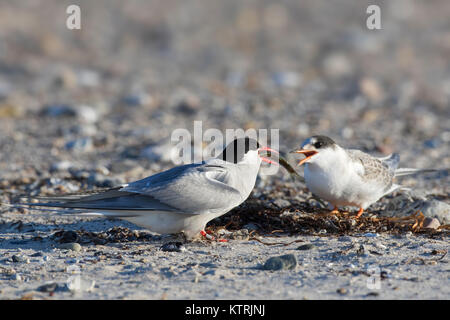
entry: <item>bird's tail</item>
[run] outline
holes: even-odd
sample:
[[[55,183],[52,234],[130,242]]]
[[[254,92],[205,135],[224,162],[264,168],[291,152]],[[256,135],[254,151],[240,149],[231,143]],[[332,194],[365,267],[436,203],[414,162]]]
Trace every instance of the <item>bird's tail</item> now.
[[[406,168],[399,168],[395,170],[394,175],[396,177],[404,176],[409,175],[420,173],[425,173],[436,172],[440,170],[434,169],[424,169]]]
[[[0,209],[4,210],[19,209],[32,209],[36,211],[47,212],[51,212],[59,214],[63,214],[84,215],[100,215],[97,213],[92,213],[80,210],[67,208],[60,208],[56,209],[46,205],[47,204],[35,203],[6,203],[0,202]]]

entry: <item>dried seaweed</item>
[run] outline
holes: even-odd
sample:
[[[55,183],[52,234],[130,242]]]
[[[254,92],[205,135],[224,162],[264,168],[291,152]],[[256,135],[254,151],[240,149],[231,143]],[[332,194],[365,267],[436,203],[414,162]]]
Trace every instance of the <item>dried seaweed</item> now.
[[[369,233],[379,233],[402,234],[409,232],[431,236],[448,236],[449,225],[442,226],[437,229],[431,229],[423,228],[424,216],[420,211],[404,217],[383,217],[374,212],[367,212],[357,220],[356,213],[342,212],[338,214],[331,214],[329,210],[315,207],[307,203],[302,203],[282,209],[267,206],[262,201],[255,199],[250,199],[243,205],[235,209],[226,215],[212,221],[208,229],[215,233],[218,229],[225,228],[231,231],[240,230],[250,224],[257,227],[256,234],[268,236],[293,235],[316,235],[320,236],[333,235],[357,235]]]

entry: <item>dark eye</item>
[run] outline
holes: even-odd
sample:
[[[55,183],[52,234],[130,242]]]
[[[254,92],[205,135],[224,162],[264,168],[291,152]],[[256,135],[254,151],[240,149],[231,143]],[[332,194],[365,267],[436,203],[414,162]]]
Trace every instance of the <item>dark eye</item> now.
[[[323,143],[319,141],[315,143],[314,142],[314,147],[317,148],[317,149],[322,147]]]

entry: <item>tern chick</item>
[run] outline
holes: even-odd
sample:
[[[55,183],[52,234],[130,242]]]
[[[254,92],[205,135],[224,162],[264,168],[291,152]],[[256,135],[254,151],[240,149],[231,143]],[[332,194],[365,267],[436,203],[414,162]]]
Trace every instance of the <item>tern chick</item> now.
[[[395,177],[424,172],[437,171],[430,169],[397,168],[399,163],[399,155],[395,153],[383,158],[377,158],[358,150],[342,148],[327,136],[318,135],[305,139],[300,148],[290,152],[303,154],[305,158],[300,161],[299,165],[305,164],[304,175],[306,185],[313,194],[329,202],[334,208],[333,213],[338,213],[338,206],[355,206],[359,207],[357,218],[361,216],[364,210],[384,196],[403,187],[393,182]]]

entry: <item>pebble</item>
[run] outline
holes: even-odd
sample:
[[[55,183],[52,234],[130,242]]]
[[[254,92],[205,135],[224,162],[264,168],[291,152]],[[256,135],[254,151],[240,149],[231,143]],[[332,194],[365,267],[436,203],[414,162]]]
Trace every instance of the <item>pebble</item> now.
[[[208,275],[220,278],[221,279],[231,278],[232,277],[232,273],[229,271],[225,269],[211,269],[213,270],[209,270],[203,273],[204,276]]]
[[[295,72],[285,71],[287,72],[277,72],[272,75],[272,79],[275,84],[280,87],[289,87],[293,88],[299,86],[301,82],[301,78],[299,74]]]
[[[440,223],[438,219],[434,218],[426,217],[423,222],[423,228],[433,229],[437,229],[440,225]]]
[[[368,237],[373,238],[378,236],[378,234],[376,233],[367,233],[363,234],[364,237]]]
[[[58,288],[58,284],[55,282],[51,282],[53,283],[47,283],[37,288],[37,291],[44,292],[53,292]]]
[[[73,163],[69,161],[65,160],[57,162],[55,162],[51,165],[50,170],[50,171],[54,172],[55,171],[64,171],[69,170],[72,166],[73,168]]]
[[[74,231],[68,230],[70,231],[64,231],[60,237],[59,242],[64,243],[71,243],[75,242],[79,240],[79,238],[78,234]]]
[[[369,297],[370,296],[375,297],[379,296],[379,293],[377,292],[370,292],[366,295]]]
[[[338,239],[338,241],[343,242],[351,242],[353,241],[351,237],[347,236],[340,236]]]
[[[77,73],[77,81],[80,86],[91,87],[95,87],[99,85],[101,80],[100,78],[100,74],[93,70],[85,69],[87,70],[82,70]]]
[[[64,243],[59,246],[60,250],[61,249],[71,250],[77,252],[81,251],[82,248],[80,244],[76,243]]]
[[[31,257],[42,257],[43,255],[43,253],[41,252],[37,252],[33,254],[32,253]]]
[[[291,204],[291,202],[287,200],[283,199],[277,199],[272,202],[278,207],[281,208],[285,208],[290,206]]]
[[[230,234],[229,237],[230,239],[235,240],[248,240],[249,238],[249,231],[246,229],[242,229],[235,231]]]
[[[16,270],[12,268],[10,268],[0,267],[0,274],[10,276],[12,277],[13,276],[16,274]]]
[[[333,53],[325,57],[323,61],[322,68],[326,75],[333,78],[341,77],[345,76],[349,74],[353,71],[352,63],[345,54],[341,53]]]
[[[440,223],[445,225],[450,223],[450,205],[444,202],[436,200],[432,200],[430,201],[426,201],[422,206],[421,211],[424,215],[425,217],[436,218]]]
[[[12,261],[18,263],[28,263],[26,264],[30,263],[30,260],[28,258],[21,256],[17,255],[13,255],[12,257]]]
[[[22,281],[22,276],[21,278],[20,274],[16,273],[17,274],[12,275],[12,279],[18,281]]]
[[[83,136],[88,137],[95,136],[97,133],[97,128],[95,125],[91,124],[78,124],[74,126],[69,130],[79,136]]]
[[[368,97],[372,102],[377,102],[381,101],[384,97],[384,92],[382,87],[375,79],[369,78],[362,78],[359,83],[360,89],[364,95]]]
[[[140,156],[152,161],[160,162],[159,161],[165,162],[169,162],[178,157],[177,152],[177,148],[176,148],[170,144],[163,144],[159,145],[152,145],[147,147],[143,149]]]
[[[255,230],[259,230],[259,228],[256,224],[252,223],[249,223],[245,225],[244,224],[243,228],[248,230],[250,231]]]
[[[121,184],[123,182],[121,179],[115,178],[109,178],[104,176],[104,175],[98,173],[94,173],[90,175],[89,174],[88,181],[89,184],[97,187],[108,188],[114,187]]]
[[[62,105],[50,105],[44,108],[43,113],[44,114],[48,116],[55,117],[71,116],[75,116],[76,112],[74,108],[68,105],[60,104]]]
[[[155,99],[150,95],[144,92],[140,93],[132,94],[125,96],[122,100],[124,103],[130,106],[151,106]]]
[[[80,152],[80,153],[92,151],[94,148],[94,146],[92,138],[88,137],[82,137],[84,138],[80,138],[69,141],[65,144],[65,148],[68,150],[75,152]]]
[[[349,291],[345,288],[338,288],[336,292],[341,295],[346,295],[348,292]]]
[[[271,270],[275,271],[280,270],[291,270],[295,269],[297,265],[297,261],[296,257],[292,254],[288,254],[286,255],[279,256],[275,257],[272,257],[267,260],[262,268],[262,269],[267,270]]]
[[[315,249],[316,247],[315,245],[311,244],[305,244],[300,246],[296,249],[299,250],[308,250]]]
[[[356,253],[359,256],[365,256],[366,254],[365,246],[361,244],[357,250]]]
[[[184,246],[182,242],[168,242],[164,244],[160,247],[161,252],[162,251],[169,252],[181,252],[186,251],[186,247]]]
[[[72,276],[66,283],[66,288],[72,292],[92,292],[95,287],[95,280],[85,280],[78,276]]]
[[[85,105],[80,105],[75,108],[76,112],[76,114],[79,120],[84,123],[93,123],[97,122],[99,117],[97,111],[92,107]]]

